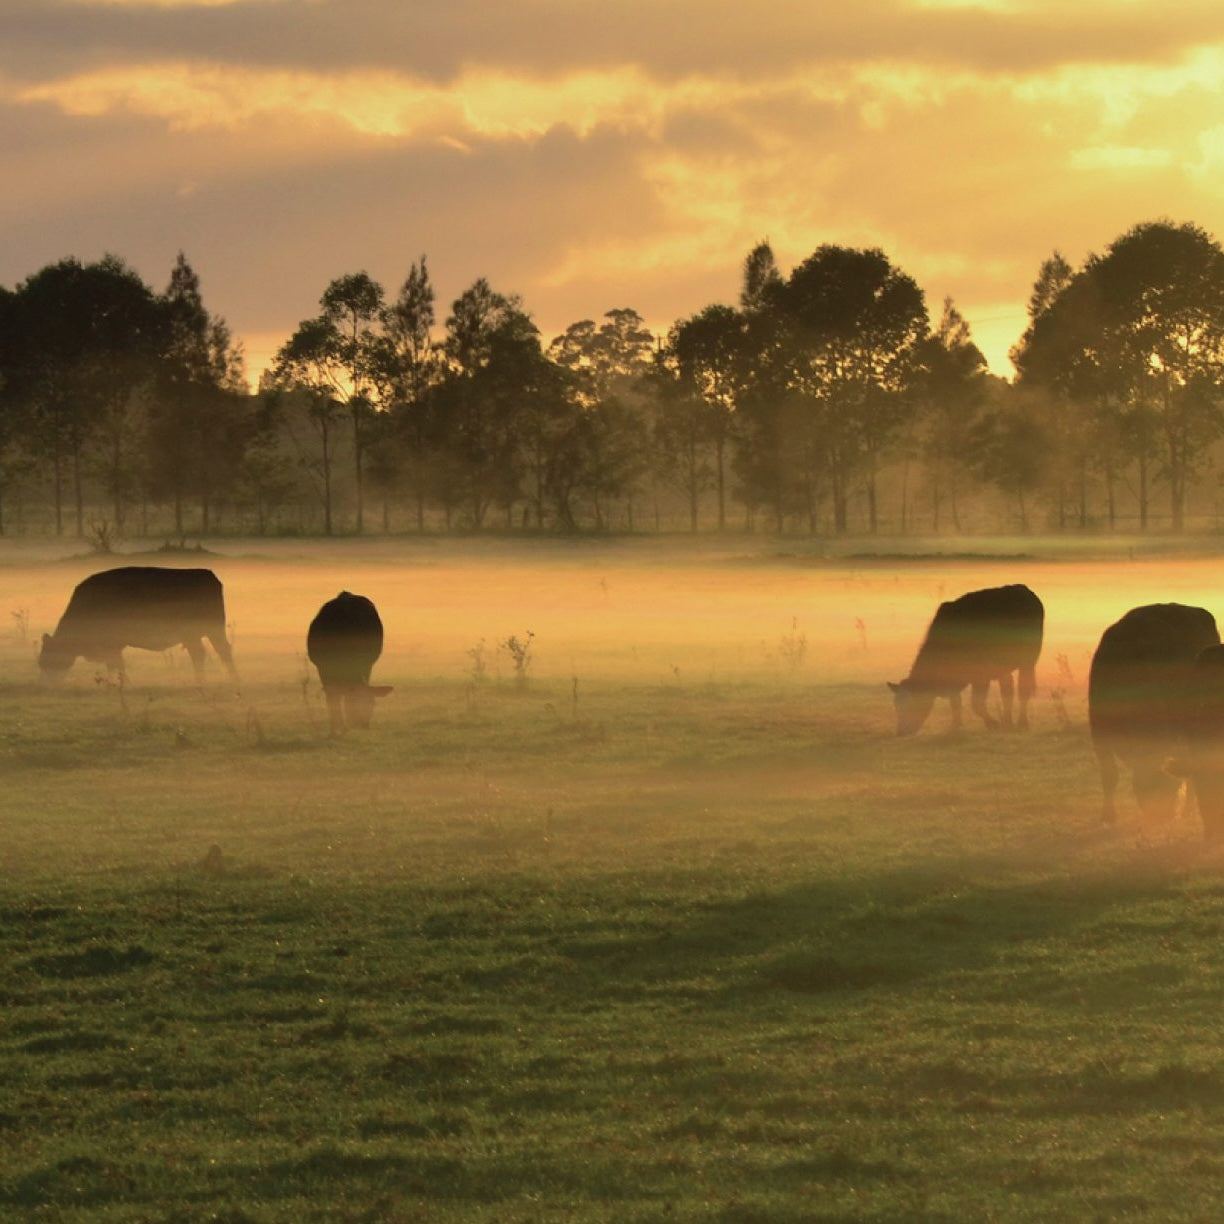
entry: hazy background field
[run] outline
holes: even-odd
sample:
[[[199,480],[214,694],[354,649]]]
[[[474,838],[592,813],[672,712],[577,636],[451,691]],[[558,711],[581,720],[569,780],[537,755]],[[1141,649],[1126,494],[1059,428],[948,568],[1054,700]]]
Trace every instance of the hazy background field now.
[[[1207,546],[974,544],[978,555],[820,556],[756,541],[472,541],[227,542],[196,558],[223,578],[242,694],[212,660],[202,693],[183,653],[131,653],[123,691],[82,661],[56,690],[38,684],[33,654],[83,575],[127,558],[79,558],[48,546],[13,545],[0,555],[0,870],[0,1042],[0,1206],[44,1220],[689,1220],[1206,1218],[1224,1162],[1224,1072],[1216,1040],[1224,974],[1222,864],[1190,813],[1166,829],[1141,828],[1127,789],[1119,828],[1105,831],[1085,723],[1087,661],[1102,629],[1131,605],[1175,598],[1224,612],[1224,571]],[[958,737],[941,703],[919,737],[896,740],[886,680],[903,677],[939,600],[1012,580],[1028,582],[1045,600],[1048,629],[1029,735],[988,734],[969,713]],[[388,635],[374,679],[394,685],[368,732],[333,740],[303,641],[313,611],[343,587],[375,599]],[[532,635],[524,683],[506,642]]]
[[[777,809],[804,838],[826,822],[859,854],[915,855],[895,823],[950,812],[953,837],[964,805],[1006,840],[1015,832],[1007,814],[1060,839],[1096,829],[1100,795],[1085,728],[1088,661],[1103,628],[1134,604],[1175,599],[1224,611],[1221,565],[1211,556],[1138,544],[1031,549],[1014,541],[988,541],[974,554],[950,555],[917,545],[868,555],[823,556],[752,541],[428,541],[229,542],[199,556],[59,557],[49,545],[10,548],[0,566],[0,616],[9,620],[0,648],[0,676],[12,695],[0,712],[0,748],[11,783],[0,796],[8,871],[46,875],[108,865],[163,868],[194,861],[216,845],[238,859],[302,871],[417,872],[421,856],[443,863],[476,848],[491,871],[518,864],[515,840],[545,838],[551,864],[568,855],[585,867],[651,857],[672,840],[709,854],[759,835]],[[989,736],[966,707],[966,736],[950,737],[947,704],[940,702],[918,738],[896,741],[887,681],[903,678],[938,602],[979,586],[1024,580],[1045,600],[1046,634],[1029,736]],[[209,565],[222,577],[242,688],[236,693],[211,655],[205,690],[195,689],[185,652],[129,652],[126,689],[81,659],[60,688],[40,685],[34,661],[41,633],[53,629],[77,580],[122,560]],[[331,741],[317,677],[305,658],[304,630],[319,605],[344,588],[372,597],[385,620],[386,646],[373,678],[395,689],[379,706],[371,732]],[[1124,791],[1121,837],[1196,838],[1193,814],[1185,829],[1143,830]],[[963,827],[965,854],[982,849],[977,825]],[[508,641],[530,645],[520,672]]]
[[[301,680],[306,626],[319,605],[343,587],[369,595],[380,608],[388,640],[376,674],[391,683],[470,679],[474,651],[483,641],[489,680],[513,676],[509,656],[498,646],[511,636],[533,633],[531,676],[546,682],[599,681],[627,684],[793,679],[809,685],[873,685],[905,673],[938,601],[980,586],[1023,580],[1040,593],[1048,611],[1042,675],[1053,680],[1063,654],[1080,675],[1103,628],[1134,604],[1174,598],[1220,609],[1224,590],[1219,561],[1212,555],[1161,556],[1158,546],[1111,545],[1112,559],[1091,548],[1045,547],[1037,557],[1015,541],[988,541],[981,552],[958,554],[923,551],[835,556],[788,553],[760,543],[630,541],[563,543],[481,539],[452,541],[226,542],[205,553],[72,556],[70,546],[19,545],[0,552],[0,606],[10,616],[1,664],[8,684],[29,683],[38,635],[54,628],[75,583],[95,570],[125,563],[210,566],[224,581],[231,632],[251,693]],[[133,686],[161,686],[185,658],[132,651],[127,658]],[[806,640],[801,660],[791,660],[781,643],[786,637]],[[95,667],[79,662],[71,684],[92,685]],[[411,697],[403,692],[386,706],[392,720]]]

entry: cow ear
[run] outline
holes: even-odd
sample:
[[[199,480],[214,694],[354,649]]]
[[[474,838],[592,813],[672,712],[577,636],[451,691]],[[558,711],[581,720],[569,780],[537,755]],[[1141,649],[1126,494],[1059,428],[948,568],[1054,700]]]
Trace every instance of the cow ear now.
[[[901,685],[898,683],[890,682],[886,682],[888,688],[894,693],[900,692]]]
[[[42,636],[42,644],[45,648],[51,640],[51,635],[45,632]]]
[[[376,698],[384,697],[390,694],[393,690],[393,686],[370,686],[369,691],[372,696]]]

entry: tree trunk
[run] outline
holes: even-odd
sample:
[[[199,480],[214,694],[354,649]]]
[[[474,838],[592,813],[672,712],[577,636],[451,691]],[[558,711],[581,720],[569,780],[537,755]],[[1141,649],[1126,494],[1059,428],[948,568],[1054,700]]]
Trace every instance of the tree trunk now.
[[[364,526],[363,483],[362,461],[363,457],[363,441],[358,408],[353,408],[354,463],[356,516],[356,534],[362,535]]]
[[[76,535],[78,539],[83,539],[85,534],[84,527],[83,492],[83,480],[81,466],[80,445],[74,447],[72,458],[73,462],[73,485],[76,525]]]
[[[698,476],[699,468],[695,443],[690,443],[688,451],[688,471],[687,476],[690,518],[690,530],[692,534],[696,534],[698,529],[698,499],[699,495],[698,484]]]
[[[54,511],[57,537],[62,537],[63,533],[63,466],[61,453],[57,444],[53,458]]]

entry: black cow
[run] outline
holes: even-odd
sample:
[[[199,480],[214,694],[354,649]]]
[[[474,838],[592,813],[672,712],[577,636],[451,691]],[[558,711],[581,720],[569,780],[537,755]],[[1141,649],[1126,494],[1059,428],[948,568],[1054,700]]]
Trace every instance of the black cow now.
[[[125,677],[124,647],[163,651],[181,643],[189,654],[198,680],[202,680],[205,657],[203,639],[208,639],[234,681],[238,681],[227,636],[222,584],[211,570],[131,566],[97,572],[77,585],[53,635],[43,634],[39,665],[45,678],[57,678],[65,674],[79,656],[103,664]]]
[[[1213,644],[1206,647],[1196,656],[1193,670],[1191,708],[1185,758],[1173,758],[1164,765],[1167,771],[1187,778],[1195,793],[1207,841],[1218,841],[1224,838],[1224,645]]]
[[[327,702],[331,732],[338,735],[346,726],[364,729],[369,727],[376,699],[392,692],[391,686],[370,686],[369,680],[373,664],[381,654],[383,643],[383,627],[375,606],[368,598],[344,591],[322,606],[310,624],[307,636],[307,655],[317,669]]]
[[[1166,602],[1134,608],[1105,631],[1093,656],[1089,677],[1089,724],[1103,789],[1103,819],[1110,824],[1116,820],[1115,798],[1119,760],[1130,766],[1135,797],[1143,814],[1152,819],[1170,819],[1175,811],[1179,783],[1168,767],[1172,761],[1180,762],[1174,771],[1189,775],[1192,789],[1198,791],[1192,741],[1204,738],[1197,731],[1205,722],[1204,695],[1209,677],[1195,662],[1207,648],[1219,646],[1220,638],[1214,616],[1204,608]]]
[[[971,685],[971,707],[991,729],[998,725],[986,709],[986,696],[991,681],[997,681],[1003,702],[1003,726],[1012,727],[1013,692],[1018,687],[1020,729],[1027,728],[1027,705],[1035,689],[1035,666],[1042,647],[1044,608],[1039,598],[1026,585],[1016,584],[970,592],[957,599],[940,603],[907,678],[889,686],[895,697],[898,736],[916,733],[926,720],[938,696],[950,701],[955,727],[961,727],[961,691]],[[1013,685],[1012,672],[1018,673],[1018,686]]]

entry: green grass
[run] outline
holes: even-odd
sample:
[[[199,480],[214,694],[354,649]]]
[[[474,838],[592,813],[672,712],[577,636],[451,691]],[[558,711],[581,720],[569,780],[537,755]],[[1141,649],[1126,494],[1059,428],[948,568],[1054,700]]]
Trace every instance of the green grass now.
[[[319,696],[269,658],[239,657],[250,680],[240,701],[215,677],[204,694],[145,665],[125,699],[83,669],[66,689],[44,692],[22,678],[12,646],[0,745],[0,1219],[83,1222],[478,1221],[719,1221],[1201,1220],[1215,1217],[1224,1158],[1224,859],[1202,846],[1192,817],[1163,830],[1097,827],[1098,794],[1082,720],[1064,730],[1043,696],[1030,735],[947,734],[945,710],[914,740],[893,739],[886,693],[877,680],[814,680],[818,659],[791,674],[764,661],[677,677],[665,653],[638,674],[581,674],[576,704],[567,665],[550,672],[542,630],[538,679],[473,684],[461,648],[450,671],[398,662],[382,678],[397,685],[368,734],[328,741]],[[753,646],[790,624],[782,614],[745,634]],[[878,595],[867,592],[863,613],[879,622]]]

